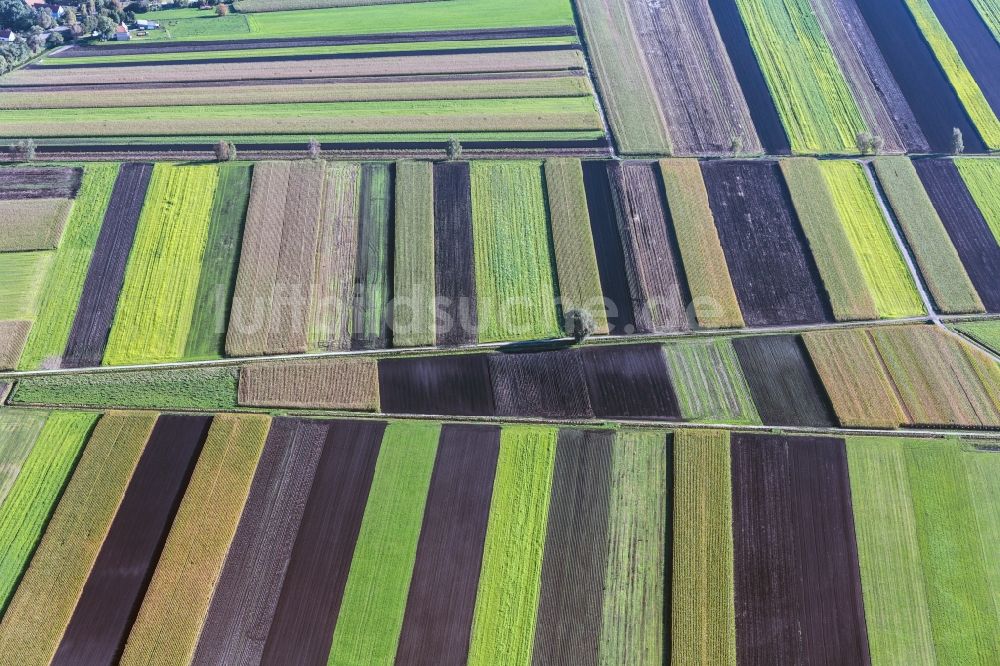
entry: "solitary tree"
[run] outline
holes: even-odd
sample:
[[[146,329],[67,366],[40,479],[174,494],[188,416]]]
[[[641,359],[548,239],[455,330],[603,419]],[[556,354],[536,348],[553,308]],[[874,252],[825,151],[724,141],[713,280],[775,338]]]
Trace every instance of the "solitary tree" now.
[[[576,344],[579,344],[593,334],[596,329],[596,323],[594,317],[589,311],[581,309],[572,309],[565,314],[564,326],[566,335],[574,338]]]
[[[36,155],[36,144],[34,140],[29,138],[20,140],[12,146],[12,152],[15,158],[21,161],[28,162],[34,160]]]
[[[964,152],[964,141],[962,133],[960,129],[956,127],[952,132],[952,141],[951,143],[952,153],[956,155],[960,154]]]
[[[869,151],[869,147],[871,142],[872,136],[869,132],[859,132],[856,136],[856,142],[857,148],[860,154],[867,154]]]
[[[873,135],[871,141],[870,146],[872,154],[878,154],[882,152],[884,145],[884,139],[879,135]]]
[[[460,141],[455,136],[448,139],[447,148],[447,156],[449,160],[456,160],[461,158],[463,149]]]
[[[234,143],[221,140],[215,146],[214,150],[217,161],[232,161],[236,159],[236,148]]]
[[[216,16],[223,17],[229,14],[229,9],[228,5],[224,4],[220,4],[216,6]]]
[[[320,142],[314,137],[309,140],[307,149],[308,155],[310,159],[320,159],[322,147]]]

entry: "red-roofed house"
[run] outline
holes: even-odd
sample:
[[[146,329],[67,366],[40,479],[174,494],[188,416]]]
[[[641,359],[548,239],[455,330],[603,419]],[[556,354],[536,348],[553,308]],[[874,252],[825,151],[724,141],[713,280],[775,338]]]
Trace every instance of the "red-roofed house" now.
[[[127,41],[131,39],[131,35],[127,27],[123,22],[116,27],[114,37],[116,41]]]

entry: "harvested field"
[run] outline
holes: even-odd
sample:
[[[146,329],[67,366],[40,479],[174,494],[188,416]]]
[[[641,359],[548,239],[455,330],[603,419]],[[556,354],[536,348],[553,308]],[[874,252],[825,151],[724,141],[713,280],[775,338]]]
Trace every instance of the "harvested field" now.
[[[490,372],[489,356],[484,354],[383,359],[379,361],[379,390],[383,412],[390,414],[415,414],[468,416],[479,415],[487,416],[496,414]]]
[[[422,664],[463,663],[468,657],[472,624],[498,460],[501,434],[499,427],[447,424],[442,427],[437,458],[431,480],[396,657],[396,664]]]
[[[547,159],[544,165],[545,187],[549,210],[552,240],[558,279],[559,304],[563,314],[576,309],[585,309],[593,315],[595,322],[595,333],[606,335],[609,331],[590,221],[582,168],[579,160],[560,158]]]
[[[817,160],[810,158],[791,158],[779,162],[800,224],[806,236],[813,258],[817,265],[835,319],[839,321],[852,320],[872,320],[878,317],[874,301],[867,289],[862,271],[844,226],[830,221],[838,219],[838,210]]]
[[[696,160],[667,159],[659,162],[669,213],[678,245],[694,312],[699,326],[707,328],[743,328],[744,323],[713,217],[699,164]]]
[[[431,346],[435,344],[436,291],[435,264],[434,166],[429,162],[399,161],[396,165],[394,233],[393,296],[391,325],[393,345],[397,347]]]
[[[434,227],[435,289],[438,296],[437,302],[436,341],[438,345],[467,344],[476,343],[478,325],[475,262],[473,241],[470,164],[463,162],[446,162],[434,165]]]
[[[417,74],[451,74],[516,71],[542,71],[583,69],[583,60],[579,51],[551,51],[547,52],[495,53],[453,55],[432,55],[339,59],[310,59],[265,63],[252,61],[231,63],[222,76],[217,63],[177,65],[112,66],[108,67],[55,69],[47,68],[23,69],[3,78],[4,88],[23,86],[90,85],[97,84],[111,86],[139,80],[146,84],[164,82],[213,82],[221,79],[233,81],[303,78],[412,75]],[[0,191],[7,181],[0,179]]]
[[[984,312],[984,307],[945,228],[924,188],[912,163],[906,157],[877,157],[871,161],[880,186],[900,226],[937,308],[944,313],[965,313]]]
[[[676,392],[681,414],[685,421],[742,424],[760,424],[760,418],[731,342],[727,340],[706,340],[664,345],[663,349],[672,385]]]
[[[0,320],[35,319],[40,306],[41,292],[54,257],[54,253],[50,251],[31,252],[0,253]]]
[[[932,663],[936,661],[926,587],[917,535],[917,517],[914,513],[912,490],[907,469],[907,440],[893,438],[849,437],[847,443],[852,498],[868,632],[873,663]]]
[[[747,153],[762,153],[763,149],[754,130],[754,124],[707,1],[670,0],[655,6],[641,0],[630,0],[627,4],[639,45],[647,60],[649,85],[658,97],[660,108],[665,119],[672,145],[672,155],[721,154],[732,152],[734,143]]]
[[[111,663],[120,656],[131,625],[142,599],[211,423],[211,416],[179,415],[160,415],[155,425],[99,551],[51,664]]]
[[[65,368],[75,368],[99,365],[104,355],[105,345],[114,320],[116,307],[125,277],[127,264],[153,168],[152,164],[126,164],[121,166],[114,184],[83,286],[61,365]]]
[[[27,338],[32,325],[31,321],[17,320],[0,321],[0,370],[11,370],[17,367]]]
[[[10,400],[14,403],[151,409],[227,410],[237,407],[237,371],[227,367],[204,367],[199,368],[161,369],[37,376],[20,380]]]
[[[671,531],[673,476],[672,436],[661,431],[619,431],[612,452],[608,515],[608,560],[605,573],[604,596],[598,658],[601,664],[660,664],[671,651],[668,626],[671,615],[671,594],[665,573],[672,570],[672,556],[669,535]]]
[[[157,419],[157,413],[133,413],[109,412],[101,417],[48,525],[28,568],[0,624],[0,653],[19,655],[21,659],[39,663],[50,663],[63,637],[135,468]]]
[[[636,326],[637,333],[669,332],[688,329],[689,325],[686,305],[690,299],[666,216],[662,193],[662,184],[655,163],[624,163],[612,162],[607,166],[614,199]]]
[[[561,327],[557,318],[555,277],[548,219],[541,168],[538,163],[509,161],[492,163],[481,161],[471,164],[472,225],[476,283],[478,334],[479,342],[531,339],[561,336]]]
[[[837,216],[850,242],[852,252],[856,256],[868,290],[871,295],[880,318],[894,318],[924,314],[925,308],[908,267],[883,215],[861,164],[853,161],[821,161],[820,168],[835,203]]]
[[[190,327],[183,357],[189,360],[203,360],[224,357],[226,331],[239,261],[244,220],[248,204],[252,167],[239,164],[219,164],[218,177],[208,230]]]
[[[1000,426],[1000,386],[984,384],[978,362],[964,353],[965,344],[959,338],[932,326],[914,325],[873,330],[871,335],[900,396],[901,401],[913,424],[919,426]]]
[[[73,204],[70,199],[48,199],[6,200],[0,199],[0,215],[5,221],[5,234],[0,240],[0,252],[6,252],[57,249],[66,222]]]
[[[244,406],[330,409],[360,411],[379,411],[378,363],[374,360],[363,358],[349,358],[309,362],[286,362],[280,365],[263,363],[246,366],[240,370],[239,395],[239,404]]]
[[[357,260],[360,219],[360,197],[361,165],[354,163],[330,163],[327,168],[323,210],[320,225],[317,256],[311,286],[310,321],[308,331],[308,351],[346,350],[350,348],[355,284],[355,264]]]
[[[98,417],[92,413],[55,412],[37,419],[35,415],[13,412],[20,420],[25,417],[34,435],[28,442],[30,450],[13,471],[16,478],[5,478],[0,489],[0,591],[0,613],[5,610],[45,530],[50,518]],[[4,438],[5,454],[22,443],[22,437],[12,441],[5,432]],[[6,454],[4,468],[11,463]]]
[[[673,506],[671,543],[673,566],[671,580],[672,596],[671,663],[696,663],[736,666],[736,622],[734,600],[734,580],[731,461],[729,432],[718,430],[679,430],[673,437]]]
[[[997,268],[1000,264],[1000,244],[962,178],[955,164],[950,160],[919,160],[913,164],[959,256],[966,271],[987,311],[1000,313],[1000,282],[997,278]]]
[[[551,663],[596,664],[603,613],[604,584],[607,565],[608,513],[612,452],[615,436],[611,431],[588,431],[564,429],[559,431],[555,454],[552,485],[541,572],[539,599],[535,628],[533,655],[533,663]],[[573,622],[564,622],[569,615],[578,619]]]
[[[660,347],[651,343],[618,347],[598,347],[581,349],[580,354],[582,358],[587,388],[595,416],[599,418],[652,418],[679,419],[681,415],[677,399],[669,378],[665,361]]]
[[[707,0],[713,15],[746,101],[758,135],[767,154],[781,155],[790,153],[789,138],[757,58],[737,3],[732,0]]]
[[[223,564],[248,495],[250,486],[271,422],[269,416],[219,414],[214,417],[200,457],[180,506],[138,614],[130,631],[121,661],[125,666],[136,666],[140,664],[190,661]]]
[[[229,354],[239,356],[269,353],[303,353],[308,348],[309,311],[317,252],[324,190],[325,170],[321,162],[263,162],[255,166],[230,325],[227,332],[226,349]]]
[[[745,322],[750,326],[763,326],[819,323],[829,320],[828,307],[813,258],[809,255],[803,233],[795,218],[792,202],[777,165],[773,162],[722,161],[702,163],[702,169],[716,225]]]
[[[635,333],[636,321],[627,276],[621,237],[616,219],[608,171],[606,162],[588,161],[583,163],[583,172],[591,229],[596,251],[601,283],[610,333],[618,335]]]
[[[810,0],[812,9],[843,75],[853,94],[853,98],[871,134],[881,137],[884,142],[884,150],[894,153],[927,152],[929,147],[913,112],[895,80],[869,28],[862,17],[854,0]]]
[[[892,74],[916,118],[932,152],[950,152],[952,128],[957,127],[964,135],[966,149],[971,152],[983,152],[986,148],[955,91],[915,22],[906,5],[907,0],[891,0],[883,2],[857,1],[857,6]]]
[[[218,177],[216,166],[177,166],[162,164],[155,167],[129,259],[113,325],[109,334],[103,360],[103,365],[125,365],[142,362],[168,362],[183,360],[198,294],[200,274],[208,237],[212,208]]]
[[[272,422],[242,514],[216,585],[192,661],[196,664],[259,661],[263,654],[267,633],[273,618],[300,524],[330,425],[319,421],[289,418],[275,418]]]
[[[928,0],[904,0],[926,41],[990,151],[1000,149],[1000,121],[996,115],[1000,107],[1000,45],[991,36],[968,2],[948,3],[932,0],[934,9]],[[949,31],[942,24],[940,18],[945,18]]]
[[[916,541],[922,566],[935,658],[951,663],[987,663],[1000,649],[1000,621],[995,612],[995,591],[991,588],[997,557],[987,549],[984,540],[988,527],[978,523],[968,468],[985,467],[995,460],[995,453],[963,452],[956,440],[932,441],[908,441],[902,445],[916,528]]]
[[[374,421],[332,421],[295,541],[261,660],[265,663],[301,664],[326,662],[329,656],[331,639],[337,619],[367,501],[386,423]]]
[[[4,167],[0,172],[0,200],[51,199],[71,199],[75,197],[81,184],[82,168],[26,167]]]
[[[960,174],[982,215],[985,219],[998,243],[1000,243],[1000,192],[996,191],[995,183],[1000,182],[1000,160],[992,159],[979,159],[961,158],[953,160]]]
[[[593,95],[586,78],[574,70],[536,73],[502,72],[469,77],[460,75],[423,75],[396,77],[369,77],[367,82],[353,78],[276,79],[262,81],[186,83],[158,83],[142,87],[142,104],[148,107],[175,106],[243,105],[249,100],[270,104],[467,99],[566,98]],[[120,108],[134,106],[136,89],[120,90],[98,84],[75,86],[36,86],[4,89],[0,109],[88,109],[95,106],[94,94],[99,91],[101,108]],[[385,83],[390,85],[375,87],[371,83]]]
[[[793,153],[856,153],[855,137],[868,129],[818,22],[807,0],[782,0],[776,3],[757,0],[735,0],[738,5],[757,58],[788,135]]]
[[[870,663],[860,572],[852,509],[847,457],[844,440],[822,437],[792,437],[733,433],[731,447],[733,520],[737,657],[739,663],[802,663],[807,662]]]
[[[583,363],[580,354],[574,350],[532,353],[490,354],[488,358],[497,415],[502,416],[525,416],[549,418],[594,418],[588,394],[583,388],[586,384]]]
[[[93,254],[118,174],[118,164],[88,164],[83,169],[82,181],[61,241],[43,289],[35,325],[30,333],[18,366],[20,370],[59,367],[70,335]],[[92,364],[97,365],[100,361],[99,354]]]
[[[488,665],[507,660],[526,664],[532,660],[546,535],[559,429],[549,426],[506,426],[501,430],[500,447],[475,607],[467,663]]]
[[[636,38],[626,3],[609,0],[581,0],[576,5],[599,88],[606,103],[606,111],[615,141],[621,152],[628,154],[669,154],[672,150],[667,121],[652,89],[649,67]]]
[[[361,170],[358,242],[351,349],[374,349],[388,347],[390,342],[389,315],[388,309],[392,300],[393,268],[393,245],[395,236],[393,226],[393,174],[391,164],[364,164]]]
[[[432,472],[434,468],[441,428],[440,423],[414,422],[390,422],[383,437],[366,508],[334,631],[328,662],[337,666],[361,663],[392,663],[395,656],[402,624]]]
[[[896,428],[910,421],[880,355],[867,331],[860,329],[813,331],[802,334],[803,341],[831,402],[838,421],[842,427],[867,427]]]
[[[804,346],[797,336],[763,336],[734,339],[733,345],[748,383],[755,404],[764,425],[834,426],[835,422],[828,397]]]

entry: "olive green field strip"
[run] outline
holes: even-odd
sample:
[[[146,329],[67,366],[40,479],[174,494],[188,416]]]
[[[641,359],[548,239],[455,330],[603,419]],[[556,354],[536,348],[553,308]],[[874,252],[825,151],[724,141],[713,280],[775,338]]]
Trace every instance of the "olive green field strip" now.
[[[400,161],[396,165],[395,214],[394,218],[393,311],[392,318],[393,342],[395,346],[433,346],[435,342],[436,305],[435,270],[435,246],[433,165],[425,162]]]
[[[994,320],[989,321],[958,324],[952,327],[997,354],[1000,354],[1000,321]]]
[[[758,631],[770,624],[813,632],[827,625],[841,628],[825,650],[839,658],[870,652],[875,665],[944,659],[951,663],[987,663],[1000,647],[995,609],[1000,593],[996,494],[1000,470],[996,444],[953,438],[850,437],[845,440],[801,436],[749,435],[714,429],[585,429],[548,424],[443,424],[432,421],[320,420],[218,413],[213,419],[135,609],[122,625],[121,663],[217,663],[219,659],[279,660],[286,657],[339,665],[366,663],[493,663],[514,654],[519,662],[661,664],[671,660],[735,664],[751,655],[769,660],[817,648],[776,642]],[[134,475],[160,416],[155,413],[46,412],[0,409],[0,432],[20,428],[27,442],[20,474],[0,507],[0,537],[13,543],[0,560],[11,600],[0,624],[0,647],[33,663],[58,662],[72,647],[63,639],[102,565],[99,560],[131,499],[156,491],[153,477]],[[764,526],[785,567],[771,572],[768,587],[747,585],[745,569],[772,550],[748,550]],[[773,523],[787,515],[814,523],[808,538],[826,546],[814,555],[793,546],[805,539]],[[800,575],[820,586],[848,585],[829,596],[806,594],[792,603]],[[839,577],[824,583],[810,558],[821,558]],[[121,595],[92,620],[126,611]],[[756,468],[773,456],[773,476]],[[765,614],[741,614],[746,607],[763,608]],[[315,609],[301,618],[290,610]],[[15,522],[33,529],[7,530]]]
[[[361,168],[358,242],[351,349],[377,349],[387,347],[390,341],[389,303],[392,299],[393,277],[393,250],[395,239],[393,231],[394,215],[394,172],[391,164],[368,163]]]
[[[15,201],[0,200],[0,216],[5,220],[4,235],[0,242],[0,252],[26,251],[55,249],[59,244],[63,229],[72,208],[72,201],[67,199],[31,199]]]
[[[31,321],[19,320],[0,321],[0,370],[11,370],[16,367],[32,325]]]

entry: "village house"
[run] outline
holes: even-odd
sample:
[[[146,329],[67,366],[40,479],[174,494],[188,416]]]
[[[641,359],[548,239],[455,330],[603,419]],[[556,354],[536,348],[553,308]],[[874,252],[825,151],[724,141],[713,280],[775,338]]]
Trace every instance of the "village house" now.
[[[117,41],[127,41],[131,39],[131,35],[128,28],[124,23],[120,23],[115,30],[114,39]]]
[[[16,41],[17,36],[12,30],[8,29],[0,30],[0,42],[12,42]]]

